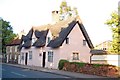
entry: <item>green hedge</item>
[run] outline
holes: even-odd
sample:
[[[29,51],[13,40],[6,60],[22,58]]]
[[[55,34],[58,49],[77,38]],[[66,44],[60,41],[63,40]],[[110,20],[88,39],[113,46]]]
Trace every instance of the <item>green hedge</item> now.
[[[63,69],[63,67],[65,62],[69,62],[69,61],[62,59],[59,61],[58,68],[59,70]]]
[[[77,62],[70,62],[70,64],[76,64],[80,67],[82,67],[87,63]]]

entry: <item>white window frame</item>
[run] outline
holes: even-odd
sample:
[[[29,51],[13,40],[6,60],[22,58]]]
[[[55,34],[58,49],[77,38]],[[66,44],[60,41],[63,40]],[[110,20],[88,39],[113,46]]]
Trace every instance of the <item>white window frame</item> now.
[[[32,38],[32,45],[35,43],[36,39],[37,38]]]
[[[10,54],[10,59],[12,59],[12,54]]]
[[[12,47],[10,45],[10,52],[12,52]]]
[[[14,59],[17,59],[17,54],[15,54],[14,57]]]
[[[48,51],[48,62],[53,62],[53,51]]]
[[[24,53],[21,53],[21,60],[24,60]]]
[[[15,52],[18,52],[18,46],[15,46]]]
[[[32,60],[32,51],[29,51],[29,60]]]
[[[73,52],[73,60],[79,60],[79,53],[77,52]]]
[[[49,37],[47,37],[47,42],[48,44],[51,40],[51,38]]]

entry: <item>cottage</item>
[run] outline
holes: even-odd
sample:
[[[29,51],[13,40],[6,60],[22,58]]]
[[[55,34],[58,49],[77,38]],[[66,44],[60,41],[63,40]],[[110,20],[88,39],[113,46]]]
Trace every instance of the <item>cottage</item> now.
[[[17,65],[18,61],[18,60],[20,52],[20,47],[19,49],[21,42],[21,36],[24,35],[25,35],[24,29],[23,31],[22,31],[18,34],[17,35],[10,43],[6,44],[6,51],[7,59],[7,63],[16,63]]]
[[[58,64],[59,60],[64,59],[69,60],[67,61],[78,62],[90,62],[90,58],[91,54],[90,55],[90,50],[93,49],[93,45],[85,29],[85,28],[79,18],[78,17],[76,18],[70,18],[66,20],[60,21],[54,24],[49,24],[44,26],[36,27],[32,27],[32,28],[28,33],[26,36],[22,36],[22,40],[21,47],[20,55],[19,64],[25,65],[38,66],[42,67],[51,68],[57,69],[58,68]]]
[[[16,63],[17,65],[18,61],[19,50],[19,46],[21,43],[21,39],[17,39],[19,38],[15,39],[10,43],[6,45],[6,49],[7,59],[7,63]]]

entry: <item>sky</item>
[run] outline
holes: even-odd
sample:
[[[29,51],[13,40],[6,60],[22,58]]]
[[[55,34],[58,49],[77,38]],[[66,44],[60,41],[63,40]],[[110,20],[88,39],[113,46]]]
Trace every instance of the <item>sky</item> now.
[[[10,24],[13,28],[14,33],[19,33],[23,30],[27,33],[31,28],[33,26],[38,26],[42,25],[49,24],[52,22],[52,16],[51,12],[54,10],[58,10],[60,9],[59,7],[61,3],[64,0],[0,0],[0,17],[1,17],[5,20],[10,22]],[[112,33],[110,29],[107,25],[103,24],[105,23],[107,19],[110,19],[110,15],[113,11],[117,10],[119,0],[66,0],[69,6],[74,7],[75,7],[78,9],[78,13],[89,36],[94,46],[104,41],[108,40],[112,40]]]

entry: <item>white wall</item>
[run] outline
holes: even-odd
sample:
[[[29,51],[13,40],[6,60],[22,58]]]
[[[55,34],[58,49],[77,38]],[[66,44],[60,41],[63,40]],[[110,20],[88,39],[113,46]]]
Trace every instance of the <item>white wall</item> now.
[[[78,23],[73,29],[68,36],[69,38],[69,44],[66,44],[65,40],[63,44],[61,47],[54,49],[50,48],[46,48],[46,51],[52,50],[54,53],[53,52],[54,55],[53,60],[54,58],[53,63],[51,63],[46,60],[46,67],[50,68],[54,68],[57,69],[58,68],[58,64],[60,59],[65,59],[70,61],[85,62],[90,62],[90,54],[91,56],[90,52],[90,48],[87,46],[89,45],[83,46],[83,40],[85,39],[78,25]],[[79,60],[73,60],[73,52],[77,52],[81,55],[78,56],[80,57]]]
[[[69,44],[66,44],[64,40],[64,42],[62,46],[58,48],[53,49],[53,48],[48,47],[40,48],[31,47],[30,49],[26,49],[22,48],[21,53],[25,53],[28,52],[28,65],[41,66],[42,68],[43,55],[43,52],[46,52],[45,67],[52,68],[58,69],[56,68],[58,68],[58,64],[60,59],[65,59],[71,61],[86,62],[90,62],[90,49],[87,44],[86,42],[86,46],[83,46],[83,40],[85,40],[85,39],[78,25],[78,23],[73,29],[68,36],[69,38]],[[48,51],[53,51],[53,62],[48,62]],[[78,52],[79,54],[79,60],[73,60],[73,52]],[[29,51],[32,51],[33,57],[33,59],[31,60],[29,60]],[[49,31],[47,37],[50,36],[51,38],[51,33]],[[22,64],[26,64],[23,62],[26,62],[22,60],[21,63]],[[42,56],[39,56],[40,52],[42,55]],[[25,58],[25,55],[24,56]]]
[[[92,63],[100,63],[109,64],[113,65],[120,66],[120,64],[117,63],[120,61],[120,57],[119,59],[120,55],[93,55],[92,58]]]
[[[61,56],[64,58],[68,59],[70,61],[74,61],[73,58],[73,52],[78,52],[79,54],[79,58],[80,56],[79,61],[80,62],[90,62],[90,54],[91,56],[90,51],[90,47],[89,49],[88,45],[86,41],[86,46],[83,46],[83,40],[85,40],[85,39],[77,23],[75,26],[68,36],[69,40],[69,44],[66,44],[64,40],[64,42],[62,47],[61,48]]]
[[[42,56],[40,56],[40,53],[42,55],[42,49],[40,48],[31,47],[30,49],[26,49],[22,48],[21,52],[20,55],[23,55],[21,53],[24,53],[24,60],[21,60],[21,63],[19,63],[25,65],[25,54],[28,53],[28,55],[27,62],[28,60],[27,65],[38,66],[42,66]],[[32,59],[29,59],[29,51],[32,51]]]

